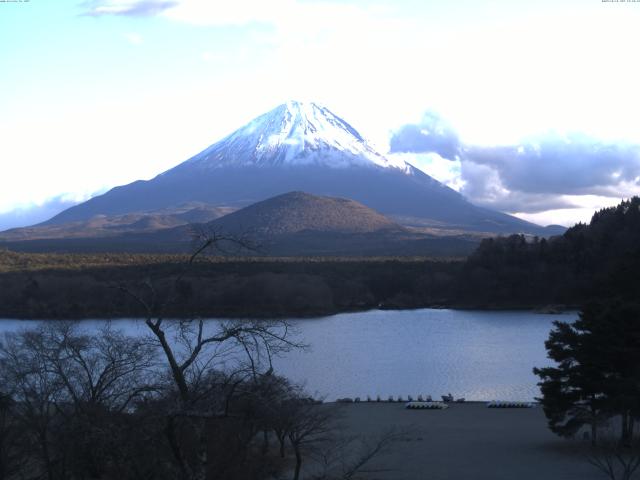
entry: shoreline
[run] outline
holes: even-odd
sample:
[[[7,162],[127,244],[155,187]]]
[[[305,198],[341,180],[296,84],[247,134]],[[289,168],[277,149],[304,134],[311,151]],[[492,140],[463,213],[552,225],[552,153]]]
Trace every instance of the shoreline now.
[[[528,312],[543,315],[561,315],[573,313],[580,310],[579,305],[530,305],[526,306],[506,305],[477,306],[461,305],[444,305],[439,303],[432,305],[401,307],[380,307],[344,309],[338,309],[312,313],[293,310],[286,313],[256,315],[236,312],[237,311],[214,313],[209,316],[200,315],[168,316],[168,320],[186,320],[199,318],[214,319],[237,319],[273,321],[284,320],[313,320],[343,314],[352,314],[369,312],[374,311],[387,312],[430,310],[477,311],[482,312]],[[33,320],[46,321],[62,321],[69,320],[73,321],[96,320],[112,321],[125,320],[145,320],[146,316],[137,315],[121,316],[112,316],[108,314],[84,316],[62,315],[55,316],[23,315],[6,315],[0,312],[0,322],[6,320],[14,320],[29,321]]]

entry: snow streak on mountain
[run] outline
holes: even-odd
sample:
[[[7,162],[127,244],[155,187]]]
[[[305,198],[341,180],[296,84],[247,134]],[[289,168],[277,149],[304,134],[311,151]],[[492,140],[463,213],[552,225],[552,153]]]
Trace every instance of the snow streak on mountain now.
[[[326,108],[313,103],[290,101],[255,119],[219,142],[208,148],[185,163],[185,166],[197,166],[204,169],[244,166],[325,166],[335,168],[374,165],[381,167],[395,167],[409,172],[410,168],[404,161],[393,162],[376,152],[352,126]]]

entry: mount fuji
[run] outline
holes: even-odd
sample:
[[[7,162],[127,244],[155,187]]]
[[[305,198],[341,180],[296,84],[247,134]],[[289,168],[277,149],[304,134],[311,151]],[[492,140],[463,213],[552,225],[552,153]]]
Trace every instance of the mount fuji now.
[[[349,124],[326,108],[317,104],[290,101],[262,115],[193,157],[148,181],[138,181],[114,188],[106,193],[64,211],[41,225],[48,226],[87,221],[98,215],[110,216],[155,211],[195,202],[226,208],[238,208],[291,191],[303,191],[310,194],[353,199],[405,225],[499,233],[513,233],[518,232],[545,235],[556,232],[502,213],[473,205],[457,192],[445,186],[405,161],[393,160],[379,153]]]

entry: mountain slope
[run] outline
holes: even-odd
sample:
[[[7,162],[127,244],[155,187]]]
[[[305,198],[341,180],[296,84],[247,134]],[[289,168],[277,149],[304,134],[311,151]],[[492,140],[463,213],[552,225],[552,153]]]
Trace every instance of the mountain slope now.
[[[240,207],[290,191],[304,191],[312,194],[353,199],[385,215],[417,218],[435,227],[444,226],[477,231],[510,233],[521,232],[542,235],[549,234],[543,228],[508,215],[475,206],[459,194],[403,161],[395,162],[376,152],[352,126],[325,108],[312,103],[288,102],[261,116],[188,160],[148,181],[139,181],[119,187],[65,211],[45,223],[49,225],[85,220],[99,214],[120,215],[135,211],[155,210],[195,201],[216,205]]]

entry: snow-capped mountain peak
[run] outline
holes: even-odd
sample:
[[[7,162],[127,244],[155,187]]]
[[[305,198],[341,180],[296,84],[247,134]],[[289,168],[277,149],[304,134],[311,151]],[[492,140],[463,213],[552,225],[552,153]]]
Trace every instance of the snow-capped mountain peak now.
[[[237,208],[289,192],[303,192],[307,194],[352,199],[383,214],[395,216],[412,225],[427,226],[447,226],[456,230],[472,230],[496,232],[526,232],[545,233],[539,227],[501,213],[486,210],[471,204],[461,195],[402,160],[394,162],[375,151],[353,127],[327,109],[315,103],[288,102],[259,117],[189,160],[147,181],[139,181],[115,188],[104,194],[65,211],[49,221],[49,226],[88,220],[98,215],[119,215],[161,210],[192,202]]]
[[[223,167],[246,166],[288,166],[319,165],[338,168],[353,166],[365,166],[394,167],[410,172],[410,167],[403,161],[392,161],[376,152],[352,126],[326,108],[312,102],[289,101],[258,117],[228,136],[189,160],[187,164],[208,169]]]

